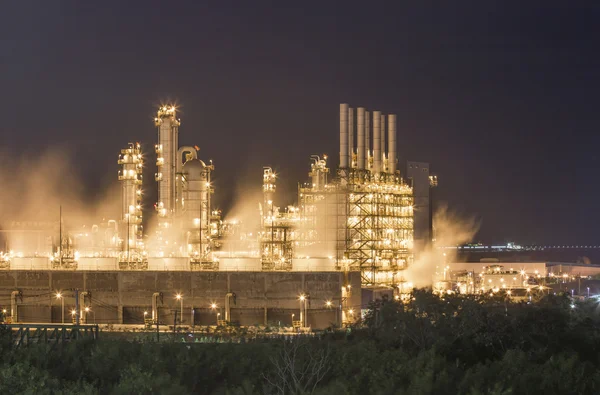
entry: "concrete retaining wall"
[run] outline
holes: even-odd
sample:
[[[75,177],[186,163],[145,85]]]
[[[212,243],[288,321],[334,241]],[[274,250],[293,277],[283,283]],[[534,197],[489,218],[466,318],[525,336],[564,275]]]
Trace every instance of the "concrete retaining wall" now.
[[[353,290],[346,303],[347,308],[360,309],[360,272],[351,272],[346,276],[340,272],[194,272],[136,271],[132,272],[114,271],[36,271],[25,270],[0,272],[0,308],[10,310],[10,293],[16,290],[22,291],[23,299],[17,302],[19,322],[61,323],[61,300],[54,297],[58,291],[64,296],[65,321],[70,322],[75,303],[74,290],[91,292],[91,311],[88,316],[88,323],[143,324],[144,311],[151,315],[152,294],[156,292],[163,292],[163,303],[159,310],[160,321],[169,324],[173,323],[175,310],[180,314],[181,304],[175,298],[176,293],[183,295],[183,323],[202,325],[215,324],[217,311],[210,308],[211,303],[216,303],[223,319],[226,292],[236,293],[236,303],[231,305],[231,319],[243,325],[272,324],[290,325],[293,313],[298,321],[301,305],[297,297],[302,294],[309,295],[307,323],[314,328],[324,328],[334,323],[339,323],[339,307],[341,303],[341,290],[346,280],[351,285]],[[332,301],[332,307],[326,307],[326,301]]]

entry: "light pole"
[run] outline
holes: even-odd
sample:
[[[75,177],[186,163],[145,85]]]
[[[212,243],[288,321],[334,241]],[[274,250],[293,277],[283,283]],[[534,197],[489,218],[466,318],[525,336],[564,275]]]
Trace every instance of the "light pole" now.
[[[303,327],[307,326],[305,325],[306,315],[306,297],[303,293],[299,298],[301,307],[300,312],[300,318],[301,326]]]
[[[62,294],[61,293],[57,293],[56,296],[57,299],[61,299],[61,319],[63,325],[64,323],[64,298]]]
[[[84,310],[85,315],[84,316],[84,323],[87,324],[88,324],[88,320],[87,319],[89,311],[90,313],[90,309],[89,307],[85,307]]]
[[[294,324],[294,319],[295,315],[293,312],[291,315],[292,322],[292,326],[294,325],[293,322]]]
[[[183,296],[180,294],[176,294],[176,300],[179,300],[180,302],[180,323],[183,323]]]
[[[591,288],[587,287],[587,297],[589,298],[590,295],[589,294],[590,289]]]
[[[213,311],[215,312],[217,321],[216,325],[218,325],[218,321],[220,313],[218,313],[216,309],[217,309],[217,305],[216,303],[212,303],[210,306]]]

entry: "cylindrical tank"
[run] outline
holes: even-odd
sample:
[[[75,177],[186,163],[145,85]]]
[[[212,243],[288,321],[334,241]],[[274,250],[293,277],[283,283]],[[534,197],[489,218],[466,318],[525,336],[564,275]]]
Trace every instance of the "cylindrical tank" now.
[[[191,255],[202,255],[206,249],[206,244],[204,240],[209,227],[209,202],[208,195],[210,189],[207,166],[200,160],[196,159],[192,159],[183,164],[182,173],[186,181],[183,191],[184,200],[182,225],[187,230],[188,236],[188,253]]]

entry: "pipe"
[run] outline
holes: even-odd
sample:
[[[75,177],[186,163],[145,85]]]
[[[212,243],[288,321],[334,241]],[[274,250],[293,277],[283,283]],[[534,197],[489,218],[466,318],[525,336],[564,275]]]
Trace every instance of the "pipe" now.
[[[159,292],[155,292],[152,296],[152,321],[156,323],[158,322],[158,299],[161,295],[161,293]]]
[[[348,104],[340,104],[340,168],[348,168],[348,113]]]
[[[382,161],[381,148],[380,144],[381,142],[380,129],[381,115],[380,111],[374,111],[373,114],[373,173],[377,174],[381,172],[381,159]]]
[[[370,165],[369,160],[371,155],[371,151],[370,122],[370,113],[367,111],[365,111],[365,163],[365,169],[370,169]]]
[[[17,300],[18,295],[19,297],[20,292],[21,291],[15,291],[11,292],[11,323],[18,323],[18,317]]]
[[[388,169],[390,174],[394,174],[396,171],[397,156],[396,149],[396,114],[389,114],[388,117]]]
[[[387,162],[386,159],[386,132],[385,115],[381,113],[380,130],[380,141],[381,141],[380,145],[382,158],[381,167],[381,171],[384,172],[387,170],[386,167]]]
[[[348,137],[349,167],[353,168],[354,166],[353,154],[354,154],[354,118],[354,109],[349,107],[348,114]]]
[[[195,147],[187,146],[183,146],[178,149],[177,154],[177,165],[176,170],[177,174],[182,172],[182,166],[186,162],[182,161],[182,157],[183,153],[190,153],[192,157],[192,159],[197,159],[197,151]]]
[[[360,169],[365,169],[365,117],[365,110],[362,106],[357,109],[357,167]]]

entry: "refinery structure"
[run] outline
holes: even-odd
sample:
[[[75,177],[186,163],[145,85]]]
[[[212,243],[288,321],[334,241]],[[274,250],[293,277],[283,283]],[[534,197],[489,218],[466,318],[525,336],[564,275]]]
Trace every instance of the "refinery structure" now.
[[[122,282],[134,282],[148,294],[134,293],[140,299],[131,311],[152,304],[152,318],[157,318],[156,294],[193,292],[195,279],[226,279],[218,292],[213,289],[219,281],[209,280],[210,285],[198,307],[190,306],[192,312],[220,303],[230,308],[231,295],[253,294],[262,287],[264,295],[248,298],[247,308],[255,308],[251,299],[259,299],[265,316],[255,320],[266,322],[287,309],[300,309],[294,325],[309,326],[305,304],[325,309],[330,324],[352,321],[360,307],[361,288],[395,288],[406,281],[403,273],[413,262],[415,196],[412,188],[417,179],[407,180],[398,170],[396,116],[341,104],[339,115],[339,167],[331,169],[326,155],[311,157],[308,181],[299,184],[297,203],[281,209],[274,200],[278,177],[270,167],[264,167],[262,176],[263,200],[256,203],[256,214],[260,219],[258,228],[248,228],[242,223],[224,221],[210,200],[214,192],[210,177],[216,166],[200,159],[198,146],[178,146],[180,121],[175,105],[164,105],[158,109],[154,121],[158,136],[154,149],[158,200],[155,204],[157,227],[146,232],[142,227],[145,189],[153,187],[141,177],[143,168],[153,162],[138,142],[130,143],[118,154],[118,179],[121,185],[121,217],[99,223],[73,226],[63,221],[62,210],[55,223],[16,223],[2,231],[4,247],[0,257],[4,278],[0,285],[10,296],[11,307],[19,304],[16,295],[22,295],[32,275],[44,278],[39,286],[57,291],[65,288],[93,294],[90,278],[100,275],[113,279],[116,285],[107,287],[118,294],[114,321],[125,322],[127,304],[122,294]],[[270,297],[268,293],[274,278],[297,284]],[[252,283],[248,290],[232,286],[232,276]],[[420,180],[421,189],[430,187],[428,170]],[[64,286],[53,285],[57,278],[75,279]],[[175,280],[162,281],[162,277],[192,283],[178,286]],[[232,317],[234,313],[226,310],[222,317]],[[52,312],[45,320],[56,320]],[[259,275],[264,284],[255,285]],[[185,316],[182,303],[180,319]]]
[[[307,181],[298,184],[297,202],[282,209],[275,200],[278,177],[271,167],[262,168],[262,198],[252,203],[256,226],[225,219],[213,204],[212,161],[200,160],[198,146],[179,146],[179,120],[175,105],[161,105],[153,120],[158,134],[153,153],[144,152],[139,142],[128,143],[118,154],[120,193],[120,216],[93,224],[74,224],[62,216],[69,207],[57,207],[56,222],[23,222],[18,219],[0,229],[0,319],[10,322],[40,323],[77,322],[105,324],[162,325],[173,322],[190,326],[232,323],[300,328],[321,328],[354,323],[372,300],[383,296],[398,299],[408,295],[418,275],[439,292],[500,294],[529,299],[534,291],[548,292],[547,282],[560,275],[563,282],[576,279],[571,272],[538,262],[505,264],[494,262],[450,263],[446,256],[451,250],[432,246],[436,239],[432,222],[432,192],[438,181],[425,162],[407,162],[405,175],[398,168],[396,115],[339,105],[339,166],[330,168],[327,155],[311,155]],[[150,206],[143,191],[157,187],[157,200],[151,213],[157,225],[144,229],[144,207]],[[155,165],[154,180],[143,180],[143,168]]]
[[[211,208],[211,197],[214,192],[211,182],[212,161],[206,163],[198,158],[199,147],[179,146],[178,141],[180,123],[175,106],[160,106],[155,119],[158,135],[155,147],[158,200],[154,206],[158,220],[158,227],[145,237],[142,227],[143,189],[142,169],[147,164],[139,142],[131,143],[118,154],[118,179],[121,184],[121,217],[90,228],[88,232],[66,226],[62,219],[30,239],[21,231],[7,232],[7,247],[2,256],[4,267],[14,269],[99,270],[320,271],[361,271],[363,286],[392,285],[402,277],[402,271],[412,262],[413,226],[413,191],[397,171],[396,142],[396,116],[367,111],[361,107],[354,109],[343,103],[340,107],[340,165],[334,172],[329,169],[326,156],[312,156],[308,181],[299,185],[297,204],[281,209],[274,200],[277,177],[271,168],[265,166],[263,174],[263,200],[256,203],[256,215],[260,217],[260,229],[246,229],[242,223],[222,221],[220,212]],[[20,239],[13,247],[10,242]]]

